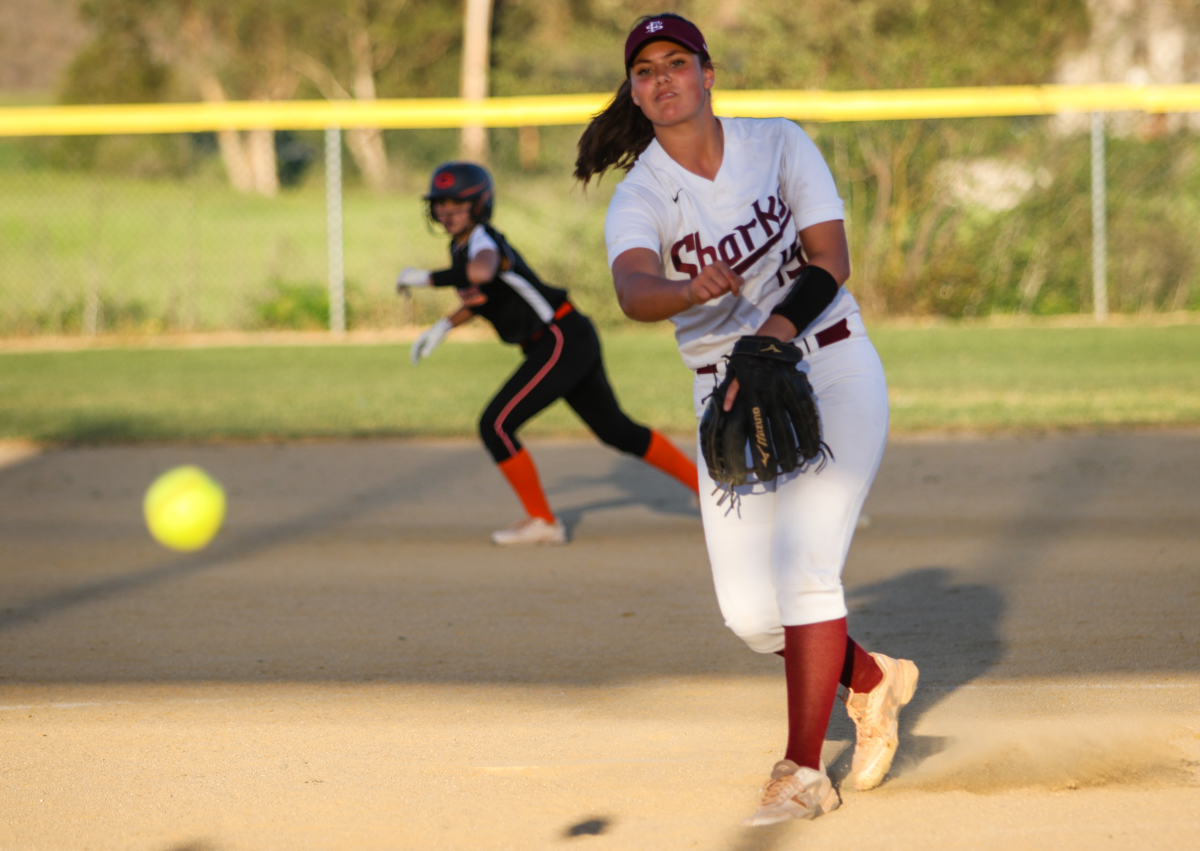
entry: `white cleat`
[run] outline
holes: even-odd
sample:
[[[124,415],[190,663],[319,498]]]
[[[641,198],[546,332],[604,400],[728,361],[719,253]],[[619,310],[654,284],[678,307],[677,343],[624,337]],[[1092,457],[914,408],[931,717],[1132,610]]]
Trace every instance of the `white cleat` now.
[[[566,531],[561,521],[556,518],[552,524],[538,517],[528,517],[506,528],[492,533],[492,543],[504,546],[550,544],[565,544],[567,540]]]
[[[837,791],[824,771],[800,766],[789,760],[781,760],[775,764],[769,782],[762,788],[762,799],[756,812],[742,822],[742,826],[759,826],[773,824],[793,819],[812,819],[836,809],[841,804]]]
[[[910,702],[915,692],[919,674],[917,667],[912,661],[892,658],[878,653],[870,653],[883,672],[883,680],[872,691],[857,694],[851,690],[847,690],[846,705],[848,714],[856,727],[856,741],[851,770],[855,789],[862,791],[873,789],[880,784],[890,768],[898,746],[898,718],[901,708]]]

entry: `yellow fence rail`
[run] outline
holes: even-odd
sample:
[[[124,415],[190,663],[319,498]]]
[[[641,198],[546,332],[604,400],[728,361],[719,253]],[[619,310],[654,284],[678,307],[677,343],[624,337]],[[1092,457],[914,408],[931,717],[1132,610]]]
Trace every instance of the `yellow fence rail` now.
[[[586,124],[609,100],[608,94],[493,97],[479,101],[445,98],[362,101],[289,101],[0,108],[0,136],[104,135],[195,132],[267,128],[297,130],[333,127],[377,127],[391,129],[455,128],[470,125],[500,127]],[[779,116],[798,120],[831,122],[1037,115],[1139,111],[1149,113],[1200,112],[1200,85],[1146,85],[1099,84],[1078,86],[1028,86],[833,92],[827,91],[717,91],[713,102],[718,115],[752,117]]]

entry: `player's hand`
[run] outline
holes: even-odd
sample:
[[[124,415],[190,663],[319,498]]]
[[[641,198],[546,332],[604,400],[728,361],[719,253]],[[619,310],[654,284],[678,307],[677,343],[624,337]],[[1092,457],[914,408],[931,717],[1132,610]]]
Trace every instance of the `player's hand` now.
[[[396,287],[399,292],[406,288],[429,286],[431,282],[429,270],[412,267],[404,267],[399,274],[396,280]]]
[[[731,410],[734,401],[738,392],[739,386],[736,376],[730,384],[723,403],[723,410],[727,412]]]
[[[691,281],[684,292],[686,298],[692,305],[700,305],[728,293],[739,295],[744,282],[742,276],[733,271],[725,262],[719,260],[704,267],[698,276]]]
[[[453,326],[448,318],[443,317],[419,336],[413,344],[410,354],[412,363],[417,366],[421,359],[429,356],[442,341],[447,333]]]
[[[471,286],[457,291],[463,306],[472,308],[480,306],[488,301],[487,295],[477,286]]]

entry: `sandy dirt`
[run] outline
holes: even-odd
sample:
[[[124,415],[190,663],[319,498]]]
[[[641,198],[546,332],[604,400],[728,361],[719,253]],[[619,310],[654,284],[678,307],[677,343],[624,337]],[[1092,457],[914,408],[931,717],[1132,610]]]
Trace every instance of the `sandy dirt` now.
[[[857,534],[846,572],[852,631],[867,647],[916,660],[922,671],[918,695],[902,719],[901,751],[888,782],[868,794],[842,788],[843,808],[814,822],[753,829],[738,827],[785,740],[781,661],[753,654],[722,627],[712,594],[698,514],[687,494],[654,471],[590,443],[540,442],[531,448],[574,540],[568,547],[506,550],[490,546],[486,533],[517,518],[515,501],[479,446],[466,442],[365,442],[96,448],[0,454],[0,849],[133,849],[149,851],[233,851],[243,849],[965,849],[1194,848],[1200,788],[1200,433],[1158,433],[893,442],[866,510],[872,522]],[[197,555],[172,555],[149,540],[140,517],[141,494],[159,471],[198,462],[227,485],[231,516],[216,543]],[[853,730],[837,704],[824,755],[836,780],[846,775]]]

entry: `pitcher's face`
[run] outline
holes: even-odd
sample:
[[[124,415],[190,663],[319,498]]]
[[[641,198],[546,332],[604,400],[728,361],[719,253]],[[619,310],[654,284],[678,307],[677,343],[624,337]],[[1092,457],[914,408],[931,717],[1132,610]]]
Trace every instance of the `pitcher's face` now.
[[[639,52],[630,66],[630,77],[633,100],[655,126],[672,126],[694,118],[704,110],[714,79],[713,69],[703,65],[700,57],[673,41],[661,40],[647,43]]]

